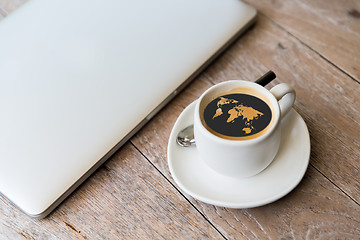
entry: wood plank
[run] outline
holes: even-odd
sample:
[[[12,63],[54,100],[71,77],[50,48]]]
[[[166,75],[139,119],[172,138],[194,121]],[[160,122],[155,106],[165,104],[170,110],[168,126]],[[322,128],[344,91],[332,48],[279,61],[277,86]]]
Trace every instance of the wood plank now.
[[[177,191],[129,142],[109,160],[47,218],[39,220],[31,219],[14,207],[4,198],[0,196],[0,239],[18,239],[23,237],[27,239],[47,239],[51,238],[62,239],[176,239],[180,237],[186,239],[222,239],[222,237]]]
[[[288,196],[272,204],[259,208],[244,210],[230,210],[201,203],[188,196],[198,209],[228,238],[235,239],[240,237],[249,238],[281,237],[290,238],[307,236],[320,237],[333,236],[353,238],[359,234],[360,210],[360,186],[357,180],[359,175],[359,153],[360,139],[357,134],[360,130],[360,106],[353,103],[360,100],[360,90],[359,85],[306,46],[264,17],[260,16],[257,25],[227,51],[178,97],[173,101],[131,140],[139,150],[158,167],[163,174],[173,181],[168,170],[166,155],[167,142],[171,129],[182,109],[195,99],[212,84],[231,79],[254,80],[269,69],[274,70],[279,77],[268,88],[280,82],[286,82],[294,86],[297,92],[295,108],[304,118],[310,130],[312,147],[311,158],[311,165],[304,181]],[[315,169],[325,174],[326,178]],[[342,190],[346,192],[351,198],[345,195]]]
[[[320,0],[314,1],[309,0],[289,1],[276,0],[272,1],[262,0],[245,0],[285,29],[305,43],[327,59],[359,81],[360,75],[360,1],[353,0],[337,1]]]

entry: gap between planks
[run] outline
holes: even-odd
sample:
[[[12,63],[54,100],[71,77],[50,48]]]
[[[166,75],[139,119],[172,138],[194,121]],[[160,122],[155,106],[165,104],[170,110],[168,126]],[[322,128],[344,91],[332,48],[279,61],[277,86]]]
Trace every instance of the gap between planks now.
[[[216,227],[201,211],[185,196],[161,171],[161,170],[157,168],[147,156],[141,152],[139,148],[130,140],[131,145],[150,163],[159,173],[179,194],[195,209],[210,225],[225,239],[228,240],[222,232],[217,228]]]
[[[335,68],[357,83],[360,84],[360,81],[335,64],[316,50],[307,44],[297,37],[290,32],[280,24],[274,20],[263,13],[259,12],[257,13],[260,15],[261,15],[268,20],[278,27],[280,29],[287,33],[289,36],[295,39],[304,46],[308,48],[309,50],[313,52],[328,63]]]
[[[322,172],[312,164],[311,163],[308,165],[312,167],[318,172],[326,179],[331,183],[338,189],[346,196],[356,204],[359,206],[360,206],[360,203],[358,202],[354,199],[342,189]]]

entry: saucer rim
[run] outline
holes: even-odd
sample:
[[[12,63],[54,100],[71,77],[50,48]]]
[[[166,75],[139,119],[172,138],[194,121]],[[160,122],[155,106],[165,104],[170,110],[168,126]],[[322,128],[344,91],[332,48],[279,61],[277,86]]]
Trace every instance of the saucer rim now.
[[[296,118],[300,120],[302,126],[301,127],[305,133],[307,141],[303,145],[305,146],[304,149],[307,150],[306,154],[303,158],[304,163],[303,168],[297,171],[297,179],[292,182],[289,186],[282,191],[270,196],[266,198],[261,199],[257,201],[241,201],[233,202],[235,201],[218,200],[214,200],[208,197],[205,197],[195,192],[188,189],[177,176],[176,171],[171,160],[170,154],[171,154],[172,145],[176,145],[175,133],[175,129],[178,124],[183,120],[184,116],[191,108],[195,108],[196,102],[199,100],[195,100],[184,109],[179,116],[176,121],[171,131],[167,148],[167,160],[170,173],[175,182],[183,191],[196,199],[209,204],[221,207],[240,209],[250,208],[262,206],[273,202],[278,200],[286,195],[296,188],[303,178],[306,172],[309,165],[310,155],[311,150],[310,137],[307,125],[299,113],[297,113],[293,108],[289,111],[293,111],[296,115]],[[258,177],[262,172],[254,176],[248,178],[244,178],[244,180]],[[234,177],[234,181],[240,181],[242,180]],[[230,178],[232,177],[222,176],[224,178]]]

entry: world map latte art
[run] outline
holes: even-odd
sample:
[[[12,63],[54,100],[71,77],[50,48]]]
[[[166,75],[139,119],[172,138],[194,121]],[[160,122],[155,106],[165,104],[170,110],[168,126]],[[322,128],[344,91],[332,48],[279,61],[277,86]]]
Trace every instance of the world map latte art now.
[[[262,100],[254,96],[245,94],[229,94],[217,98],[208,104],[204,112],[204,119],[206,124],[209,128],[217,133],[227,136],[238,137],[248,136],[259,132],[265,128],[270,123],[271,117],[271,111],[268,105]]]
[[[264,114],[254,109],[255,108],[245,106],[241,104],[235,106],[227,112],[230,114],[230,115],[226,122],[229,123],[229,122],[233,123],[238,117],[242,117],[242,118],[245,122],[246,128],[245,126],[242,130],[247,134],[251,133],[254,128],[251,124],[254,119],[258,119],[260,117],[264,115]],[[223,114],[222,107],[223,105],[231,103],[238,103],[238,101],[221,97],[217,104],[218,107],[214,116],[213,115],[213,119]]]

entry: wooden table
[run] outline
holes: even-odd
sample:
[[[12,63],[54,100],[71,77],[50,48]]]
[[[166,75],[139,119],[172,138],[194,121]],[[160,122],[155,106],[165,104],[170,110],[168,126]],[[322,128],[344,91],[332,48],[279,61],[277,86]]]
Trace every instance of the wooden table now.
[[[360,2],[355,0],[339,1],[331,0],[266,1],[246,0],[259,10],[258,23],[224,53],[113,156],[45,219],[37,220],[31,219],[16,208],[5,197],[0,197],[0,239],[201,239],[266,239],[360,239]],[[275,202],[264,206],[250,209],[229,209],[205,204],[184,193],[175,183],[168,169],[166,153],[169,134],[178,116],[186,106],[199,97],[202,92],[214,84],[231,79],[242,79],[253,81],[269,69],[275,70],[278,77],[268,88],[280,82],[290,83],[297,91],[297,97],[294,108],[305,120],[311,136],[311,152],[310,163],[304,178],[298,186],[286,196]],[[22,4],[25,0],[0,0],[0,18],[4,17]]]

